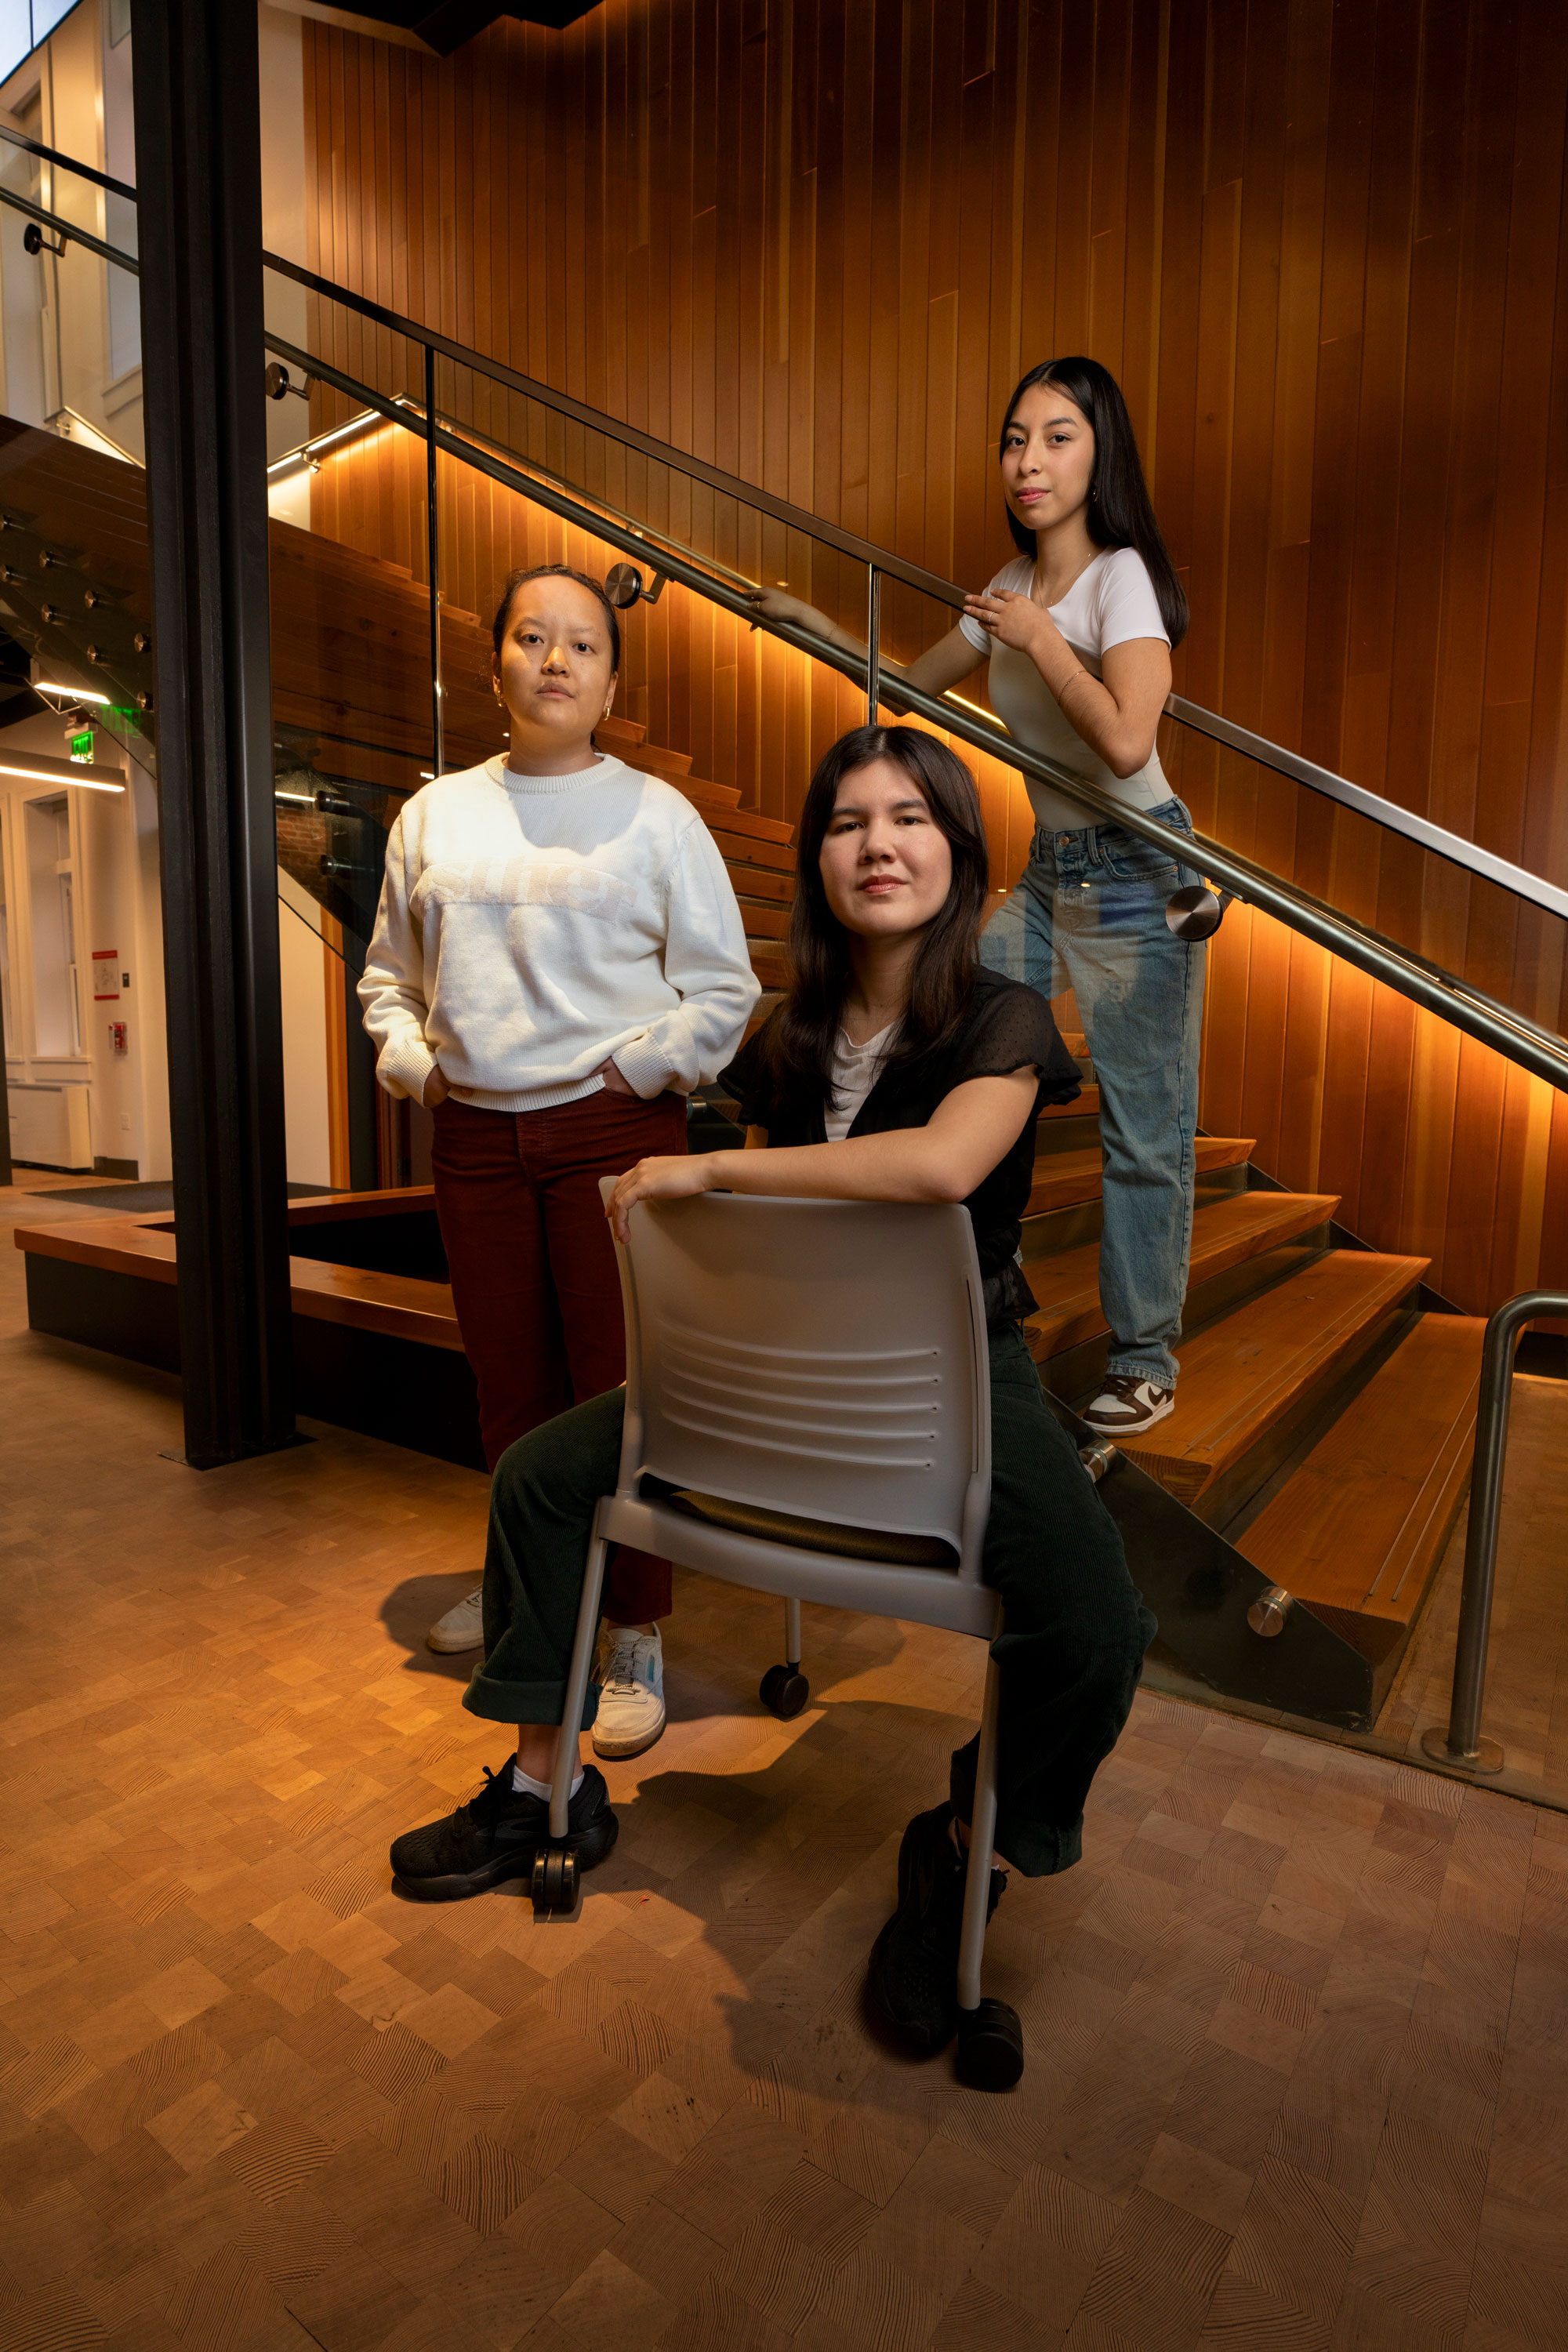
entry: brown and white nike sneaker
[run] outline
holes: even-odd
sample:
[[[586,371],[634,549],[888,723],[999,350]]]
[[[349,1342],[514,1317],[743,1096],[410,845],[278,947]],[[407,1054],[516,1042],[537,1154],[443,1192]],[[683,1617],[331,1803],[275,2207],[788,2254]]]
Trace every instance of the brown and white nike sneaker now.
[[[1121,1373],[1107,1374],[1102,1389],[1081,1417],[1096,1432],[1121,1439],[1139,1434],[1173,1412],[1175,1394],[1139,1376]]]

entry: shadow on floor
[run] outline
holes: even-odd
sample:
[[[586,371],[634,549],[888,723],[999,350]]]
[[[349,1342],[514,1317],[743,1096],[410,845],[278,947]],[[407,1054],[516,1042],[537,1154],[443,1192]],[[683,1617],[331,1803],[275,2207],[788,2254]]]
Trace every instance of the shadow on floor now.
[[[678,1570],[675,1612],[664,1623],[667,1635],[666,1691],[668,1719],[673,1725],[763,1709],[752,1695],[763,1674],[784,1653],[779,1603],[774,1597],[688,1579]],[[475,1586],[466,1573],[413,1576],[393,1588],[380,1606],[380,1622],[405,1654],[402,1670],[467,1686],[481,1651],[443,1654],[426,1647],[429,1627]],[[903,1631],[896,1619],[858,1619],[852,1654],[847,1656],[832,1622],[840,1612],[807,1611],[804,1622],[806,1677],[814,1680],[813,1704],[826,1696],[847,1672],[857,1675],[890,1664],[903,1648]],[[741,1660],[754,1664],[755,1682],[736,1691]],[[722,1597],[720,1618],[710,1626],[715,1591]],[[738,1614],[732,1604],[751,1604]]]

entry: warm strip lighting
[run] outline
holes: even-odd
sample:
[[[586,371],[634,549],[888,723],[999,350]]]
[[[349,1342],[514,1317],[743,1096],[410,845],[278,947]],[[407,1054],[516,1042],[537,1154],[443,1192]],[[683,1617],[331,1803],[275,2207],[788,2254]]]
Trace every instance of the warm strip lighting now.
[[[39,680],[35,682],[33,690],[40,694],[59,696],[72,701],[110,707],[111,698],[104,694],[67,685]]]
[[[114,772],[108,768],[68,761],[42,763],[47,755],[32,755],[38,764],[25,765],[0,756],[0,774],[48,783],[74,785],[100,791],[122,793],[125,787],[122,780],[110,781]]]
[[[320,456],[348,440],[390,425],[391,420],[376,410],[366,410],[322,436],[305,442],[268,466],[267,478],[270,482],[290,473],[314,467]],[[395,405],[408,404],[398,401]]]

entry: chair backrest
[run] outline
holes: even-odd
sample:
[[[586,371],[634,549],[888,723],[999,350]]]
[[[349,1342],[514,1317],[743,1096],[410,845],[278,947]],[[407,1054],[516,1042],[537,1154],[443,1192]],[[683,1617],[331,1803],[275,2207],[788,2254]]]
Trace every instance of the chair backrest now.
[[[627,1335],[627,1410],[621,1491],[644,1473],[737,1502],[877,1531],[942,1537],[959,1553],[959,1575],[976,1580],[991,1494],[989,1368],[983,1291],[970,1219],[963,1206],[823,1202],[715,1194],[685,1201],[638,1203],[629,1214],[630,1247],[620,1252]]]

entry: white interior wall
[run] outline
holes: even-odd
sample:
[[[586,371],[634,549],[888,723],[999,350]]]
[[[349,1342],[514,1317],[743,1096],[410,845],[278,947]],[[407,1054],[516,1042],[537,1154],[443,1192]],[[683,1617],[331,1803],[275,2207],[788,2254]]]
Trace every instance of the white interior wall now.
[[[133,790],[115,794],[76,786],[68,791],[79,1038],[76,1045],[67,1035],[52,967],[58,963],[59,904],[52,853],[46,857],[35,803],[57,800],[60,788],[22,777],[0,776],[0,839],[3,843],[8,975],[5,1060],[8,1085],[22,1090],[39,1086],[78,1089],[87,1115],[74,1124],[83,1150],[68,1164],[106,1160],[142,1175],[166,1172],[166,1087],[149,1118],[143,1076],[149,1056],[143,1033],[152,1029],[153,1063],[163,1060],[161,930],[154,925],[155,959],[150,974],[144,961],[147,939],[138,910],[146,886],[138,844]],[[65,727],[54,715],[40,715],[0,732],[0,746],[13,755],[41,752],[60,760],[66,750]],[[92,977],[93,950],[110,948],[121,989],[117,1002],[97,1002]],[[127,762],[107,736],[100,736],[98,761],[125,770]],[[125,1023],[126,1052],[115,1053],[110,1022]],[[53,993],[48,1003],[39,1002],[40,957]],[[156,1158],[159,1118],[164,1130],[163,1169],[148,1166]],[[157,887],[155,847],[151,870],[154,896]]]
[[[318,905],[281,867],[278,873],[288,1177],[289,1181],[330,1189],[331,1178],[325,974]]]
[[[151,772],[132,759],[128,769],[129,792],[123,813],[130,869],[133,877],[131,923],[136,950],[135,982],[140,997],[140,1012],[129,1031],[138,1085],[140,1175],[146,1181],[169,1179],[172,1166],[157,795]]]

